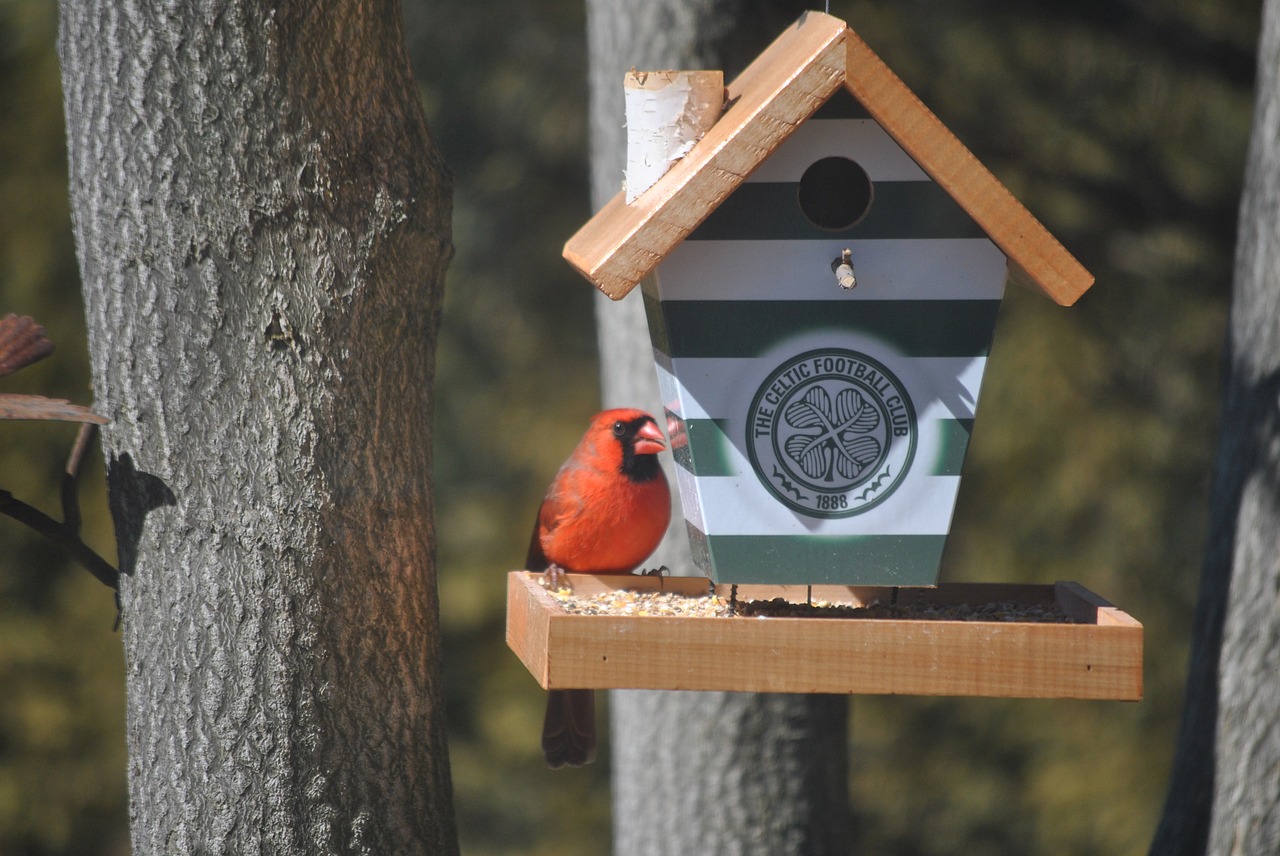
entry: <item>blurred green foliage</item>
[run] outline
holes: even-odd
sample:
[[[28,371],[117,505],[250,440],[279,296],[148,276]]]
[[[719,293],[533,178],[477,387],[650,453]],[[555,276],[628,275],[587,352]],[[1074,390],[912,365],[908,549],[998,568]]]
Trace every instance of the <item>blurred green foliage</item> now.
[[[1014,287],[1004,303],[944,573],[951,580],[1080,581],[1136,615],[1147,626],[1146,699],[1139,704],[889,698],[854,700],[851,789],[860,852],[903,855],[1144,854],[1163,799],[1178,717],[1203,536],[1234,228],[1251,108],[1258,0],[1136,2],[837,0],[832,6],[1098,278],[1095,288],[1069,311]],[[548,772],[537,748],[543,694],[503,644],[505,570],[521,565],[536,502],[597,402],[591,291],[559,258],[561,243],[587,215],[584,12],[581,0],[521,3],[405,0],[406,29],[431,127],[456,177],[455,258],[449,274],[438,364],[435,463],[451,760],[464,853],[597,854],[609,849],[607,761],[579,771]],[[126,852],[121,658],[109,592],[12,521],[0,522],[0,853],[107,854]],[[1,382],[4,391],[37,391],[88,403],[85,337],[70,233],[52,0],[0,2],[0,309],[36,316],[60,348],[53,358]],[[56,483],[74,428],[0,424],[0,486],[56,515]],[[101,460],[94,459],[85,482],[86,538],[101,554],[115,556],[102,497]]]

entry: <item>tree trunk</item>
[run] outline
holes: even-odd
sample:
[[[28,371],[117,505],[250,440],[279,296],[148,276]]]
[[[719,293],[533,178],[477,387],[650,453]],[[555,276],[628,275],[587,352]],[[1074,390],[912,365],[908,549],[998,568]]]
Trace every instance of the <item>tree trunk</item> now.
[[[263,4],[218,0],[195,4],[64,1],[60,33],[75,235],[83,281],[97,409],[114,420],[102,434],[121,563],[132,837],[135,853],[456,853],[443,719],[430,474],[432,377],[441,280],[450,255],[450,184],[427,131],[403,48],[398,4],[358,0]]]
[[[683,853],[819,854],[848,852],[850,834],[847,783],[847,701],[846,697],[720,693],[616,691],[610,695],[613,756],[614,850],[617,856]],[[778,6],[741,0],[665,0],[649,3],[588,0],[588,24],[593,207],[598,209],[621,188],[625,147],[622,82],[627,70],[723,68],[729,80],[804,10],[801,5]],[[643,406],[661,418],[662,410],[639,289],[619,303],[597,294],[603,398],[606,406]],[[678,504],[671,529],[651,564],[666,564],[677,574],[695,573]]]
[[[1199,854],[1207,851],[1222,856],[1268,856],[1280,852],[1280,629],[1280,452],[1280,261],[1280,143],[1274,133],[1280,121],[1280,2],[1269,0],[1264,7],[1259,53],[1255,115],[1240,212],[1221,428],[1212,495],[1210,530],[1196,619],[1186,701],[1170,793],[1151,854]]]

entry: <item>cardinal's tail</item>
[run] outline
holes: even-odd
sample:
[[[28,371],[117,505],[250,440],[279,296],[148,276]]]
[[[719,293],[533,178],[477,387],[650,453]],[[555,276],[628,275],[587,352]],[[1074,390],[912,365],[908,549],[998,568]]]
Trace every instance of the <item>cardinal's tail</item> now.
[[[554,690],[549,692],[542,736],[542,748],[547,762],[553,770],[563,766],[580,766],[595,760],[597,737],[595,717],[594,690]]]

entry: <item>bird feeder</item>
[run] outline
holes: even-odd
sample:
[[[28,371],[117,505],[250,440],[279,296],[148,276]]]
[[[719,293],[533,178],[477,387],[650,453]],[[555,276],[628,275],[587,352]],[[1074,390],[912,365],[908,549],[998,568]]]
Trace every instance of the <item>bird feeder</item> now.
[[[842,20],[810,11],[776,40],[715,100],[716,79],[632,72],[627,84],[629,132],[667,120],[677,144],[655,147],[629,142],[628,184],[566,243],[564,258],[609,297],[620,299],[641,285],[689,538],[697,565],[717,584],[906,588],[936,586],[998,311],[1007,280],[1070,306],[1093,284],[1093,278]],[[1126,689],[1102,691],[1108,698],[1141,695],[1141,626],[1127,617],[1117,643]],[[882,692],[936,692],[938,688],[893,678]],[[923,636],[952,652],[956,648],[935,628]],[[566,687],[589,677],[579,674],[549,681]],[[1045,648],[1028,648],[1032,658],[1051,656]],[[985,694],[1026,694],[1011,686]],[[513,588],[523,605],[539,600]]]
[[[809,12],[728,87],[727,108],[697,145],[631,202],[620,193],[569,240],[563,255],[583,275],[616,300],[641,283],[689,535],[697,565],[717,582],[935,586],[1006,277],[1068,305],[1090,287],[1094,279],[841,20]]]

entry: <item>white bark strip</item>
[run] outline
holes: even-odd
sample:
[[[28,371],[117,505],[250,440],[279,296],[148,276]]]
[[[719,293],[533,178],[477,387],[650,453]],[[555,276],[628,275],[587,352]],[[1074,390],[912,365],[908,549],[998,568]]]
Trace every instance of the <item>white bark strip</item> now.
[[[624,86],[627,133],[626,202],[630,204],[651,187],[680,159],[684,157],[714,124],[724,109],[724,80],[722,71],[662,71],[640,72],[633,70],[625,76]]]

